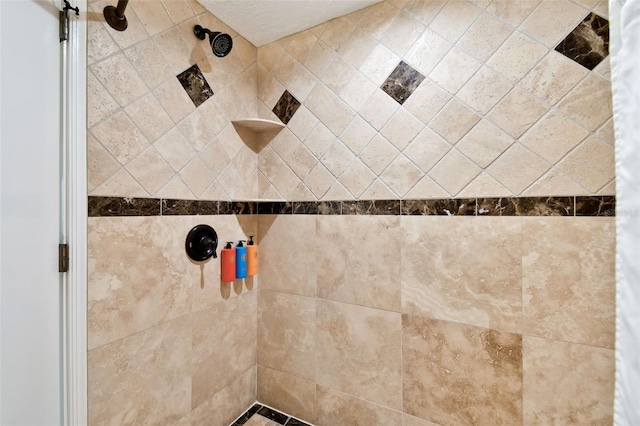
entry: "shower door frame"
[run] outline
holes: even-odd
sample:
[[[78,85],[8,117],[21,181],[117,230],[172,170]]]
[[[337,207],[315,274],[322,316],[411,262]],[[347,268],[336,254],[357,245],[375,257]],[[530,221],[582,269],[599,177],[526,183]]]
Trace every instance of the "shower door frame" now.
[[[87,424],[87,264],[87,120],[87,96],[86,92],[87,80],[87,32],[88,10],[87,0],[75,0],[73,6],[79,7],[80,13],[78,18],[69,10],[69,38],[62,50],[62,88],[61,92],[63,104],[62,141],[66,151],[65,175],[62,201],[67,214],[65,218],[66,239],[69,249],[69,268],[66,274],[62,312],[64,320],[63,377],[64,425],[78,425]]]

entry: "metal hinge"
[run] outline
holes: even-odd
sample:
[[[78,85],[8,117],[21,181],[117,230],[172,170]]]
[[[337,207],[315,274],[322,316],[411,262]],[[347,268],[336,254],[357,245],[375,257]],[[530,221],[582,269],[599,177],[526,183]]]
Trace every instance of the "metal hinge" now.
[[[59,34],[60,42],[68,40],[69,28],[69,22],[68,11],[70,10],[75,11],[77,17],[79,14],[79,7],[72,7],[67,0],[64,0],[65,7],[59,12],[60,26]]]
[[[68,244],[59,244],[59,272],[68,272],[69,266],[69,249]]]

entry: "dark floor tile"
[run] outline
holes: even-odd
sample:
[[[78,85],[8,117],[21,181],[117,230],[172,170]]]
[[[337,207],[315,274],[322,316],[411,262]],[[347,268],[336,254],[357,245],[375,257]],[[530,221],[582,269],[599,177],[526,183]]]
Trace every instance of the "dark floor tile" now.
[[[294,418],[290,418],[285,425],[286,426],[311,426],[307,423],[306,423]]]
[[[267,407],[263,407],[258,410],[257,414],[258,414],[271,420],[282,425],[286,423],[288,419],[288,416],[279,412],[274,410]]]
[[[243,425],[256,413],[262,408],[262,405],[258,404],[254,404],[252,407],[235,421],[232,426],[236,426]]]

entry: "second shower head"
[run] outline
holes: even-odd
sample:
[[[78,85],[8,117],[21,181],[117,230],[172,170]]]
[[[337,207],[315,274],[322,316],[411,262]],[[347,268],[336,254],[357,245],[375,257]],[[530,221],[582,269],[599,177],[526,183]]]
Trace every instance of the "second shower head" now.
[[[218,57],[223,57],[229,54],[232,48],[233,42],[232,38],[228,34],[219,32],[213,32],[199,25],[195,25],[194,29],[194,33],[200,40],[204,40],[207,34],[209,35],[209,41],[214,55]]]

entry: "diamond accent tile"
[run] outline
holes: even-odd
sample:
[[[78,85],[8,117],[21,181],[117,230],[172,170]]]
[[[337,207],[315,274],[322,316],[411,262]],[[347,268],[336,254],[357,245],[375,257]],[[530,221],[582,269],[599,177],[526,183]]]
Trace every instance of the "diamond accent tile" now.
[[[286,89],[274,107],[272,111],[284,124],[288,124],[289,122],[300,106],[302,104],[291,94]]]
[[[609,24],[608,20],[592,13],[590,13],[565,39],[556,46],[555,50],[575,61],[589,70],[593,70],[609,53]]]
[[[425,77],[409,65],[402,60],[381,86],[381,89],[395,100],[402,105],[422,82]]]
[[[177,78],[196,107],[198,107],[213,95],[213,91],[209,85],[197,64],[194,65],[178,75]]]

